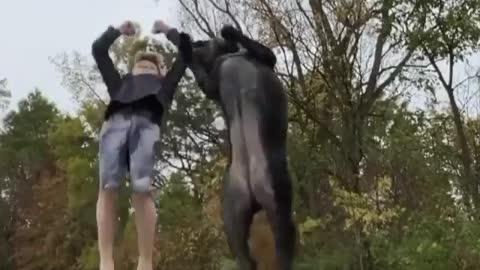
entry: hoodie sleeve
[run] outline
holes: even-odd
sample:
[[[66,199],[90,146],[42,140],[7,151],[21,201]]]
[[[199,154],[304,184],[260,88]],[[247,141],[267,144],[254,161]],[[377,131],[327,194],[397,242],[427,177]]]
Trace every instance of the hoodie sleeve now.
[[[92,54],[105,84],[106,84],[109,95],[112,97],[113,93],[118,90],[121,84],[121,77],[118,71],[115,67],[109,55],[109,50],[111,46],[115,41],[121,34],[120,30],[113,28],[115,27],[110,26],[104,33],[93,42],[92,47]]]
[[[174,27],[167,34],[167,38],[178,48],[179,52],[176,59],[171,67],[168,71],[164,78],[163,83],[162,89],[163,95],[168,99],[166,100],[169,104],[172,101],[174,94],[179,82],[185,73],[186,67],[187,69],[187,64],[191,62],[192,54],[192,47],[190,38],[187,34],[183,33],[179,33]]]
[[[180,45],[180,34],[176,28],[171,28],[167,33],[166,35],[167,39],[171,42],[178,48]]]

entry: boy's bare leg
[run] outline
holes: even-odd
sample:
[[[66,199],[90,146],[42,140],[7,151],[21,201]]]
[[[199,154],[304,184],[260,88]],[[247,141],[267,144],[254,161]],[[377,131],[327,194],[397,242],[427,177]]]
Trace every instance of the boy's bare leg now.
[[[135,218],[137,233],[139,256],[137,270],[153,270],[153,263],[152,259],[155,233],[157,217],[156,210],[152,195],[150,192],[135,192],[132,199],[135,212]]]
[[[117,217],[116,208],[118,197],[118,192],[115,190],[101,190],[100,189],[96,207],[96,215],[98,234],[98,243],[100,258],[100,270],[114,270],[113,249],[113,243],[114,241],[117,223]]]

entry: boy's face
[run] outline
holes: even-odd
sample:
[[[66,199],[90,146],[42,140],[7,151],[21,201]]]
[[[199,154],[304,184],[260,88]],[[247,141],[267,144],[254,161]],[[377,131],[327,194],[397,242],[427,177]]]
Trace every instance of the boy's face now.
[[[153,62],[146,60],[143,60],[136,62],[133,68],[132,73],[134,75],[146,74],[161,75],[160,72],[159,67],[154,64]]]

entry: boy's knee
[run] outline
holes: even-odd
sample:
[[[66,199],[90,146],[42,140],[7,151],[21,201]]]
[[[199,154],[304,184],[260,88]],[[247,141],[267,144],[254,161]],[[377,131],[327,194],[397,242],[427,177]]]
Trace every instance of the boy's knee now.
[[[132,189],[134,193],[143,194],[150,194],[152,190],[151,180],[150,177],[145,177],[141,178],[135,179],[131,181],[132,187]]]
[[[119,189],[120,183],[119,181],[111,179],[106,179],[106,177],[100,180],[100,190],[101,192],[116,191]]]
[[[144,209],[145,207],[149,207],[150,205],[154,207],[154,199],[153,192],[149,190],[145,191],[145,189],[141,189],[143,190],[134,190],[132,196],[132,204],[134,208],[137,212],[138,209]]]

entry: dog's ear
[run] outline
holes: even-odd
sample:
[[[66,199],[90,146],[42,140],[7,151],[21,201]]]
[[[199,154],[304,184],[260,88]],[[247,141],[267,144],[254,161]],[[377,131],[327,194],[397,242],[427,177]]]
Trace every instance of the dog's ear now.
[[[192,63],[193,55],[193,47],[191,37],[187,34],[182,32],[181,34],[180,32],[180,39],[179,50],[185,63],[189,64]]]

